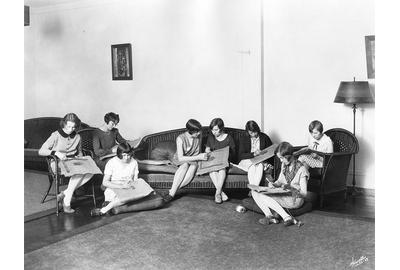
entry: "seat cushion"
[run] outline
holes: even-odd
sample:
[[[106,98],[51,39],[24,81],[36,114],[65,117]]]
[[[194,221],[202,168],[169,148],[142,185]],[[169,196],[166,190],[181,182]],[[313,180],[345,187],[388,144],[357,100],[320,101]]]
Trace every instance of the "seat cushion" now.
[[[234,166],[230,166],[228,172],[228,174],[233,175],[247,175],[247,172],[241,169]]]
[[[178,167],[177,167],[174,165],[162,165],[144,164],[139,162],[139,171],[141,174],[152,173],[160,173],[171,174],[175,174],[176,171]]]
[[[152,150],[150,154],[150,159],[153,160],[172,160],[174,155],[176,151],[176,143],[173,141],[165,141],[163,142],[159,142]]]

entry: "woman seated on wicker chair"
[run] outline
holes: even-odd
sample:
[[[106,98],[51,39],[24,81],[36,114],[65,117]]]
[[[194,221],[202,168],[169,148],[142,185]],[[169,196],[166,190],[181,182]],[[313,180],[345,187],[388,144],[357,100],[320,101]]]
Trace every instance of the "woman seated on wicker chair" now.
[[[307,194],[307,183],[309,176],[308,169],[293,156],[293,148],[291,144],[287,142],[282,142],[276,148],[275,153],[282,163],[281,171],[278,180],[273,183],[269,182],[268,187],[260,187],[256,190],[251,191],[253,199],[266,216],[258,221],[265,226],[272,223],[276,224],[279,223],[279,215],[283,220],[285,226],[293,225],[297,221],[283,208],[290,209],[300,208],[304,204],[304,199]],[[291,194],[263,193],[262,192],[275,187],[279,187],[285,190],[291,191]],[[271,209],[275,212],[275,215],[272,214]]]
[[[104,115],[104,124],[100,127],[94,131],[93,138],[93,148],[95,156],[94,160],[101,170],[104,171],[105,166],[108,161],[113,157],[112,154],[115,154],[117,149],[117,145],[126,141],[120,134],[116,127],[120,120],[119,115],[113,112],[110,112]]]
[[[308,147],[305,147],[299,150],[298,153],[305,152],[308,150],[313,150],[326,153],[333,153],[333,144],[331,139],[325,134],[323,134],[323,126],[321,122],[317,120],[313,120],[309,125],[309,131],[310,135],[309,140]],[[308,168],[323,168],[323,158],[316,153],[309,153],[301,154],[297,159],[304,164]]]
[[[117,156],[110,159],[105,166],[103,182],[103,186],[107,188],[104,190],[105,202],[103,208],[95,208],[91,210],[91,216],[102,216],[112,209],[112,213],[115,214],[126,212],[146,210],[158,208],[164,204],[163,198],[159,195],[142,179],[137,177],[139,173],[137,161],[133,157],[133,148],[127,143],[123,142],[117,146],[116,152]]]
[[[54,155],[61,160],[65,160],[67,158],[77,156],[82,156],[81,141],[80,135],[75,132],[75,129],[79,127],[81,122],[77,115],[73,113],[69,113],[60,121],[60,129],[52,133],[39,150],[39,155],[44,156]],[[70,205],[73,193],[79,187],[83,185],[90,180],[93,174],[77,174],[70,177],[67,189],[57,194],[57,200],[62,202],[64,213],[74,213],[75,211]],[[55,166],[53,161],[52,166],[52,171],[56,170]]]

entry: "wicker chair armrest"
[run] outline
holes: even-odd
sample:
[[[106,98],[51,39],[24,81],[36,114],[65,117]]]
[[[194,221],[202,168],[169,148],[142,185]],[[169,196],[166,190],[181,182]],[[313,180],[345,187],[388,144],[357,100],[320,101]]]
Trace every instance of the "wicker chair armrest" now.
[[[340,152],[326,153],[320,152],[313,150],[312,152],[316,153],[324,157],[325,158],[330,157],[341,156],[352,155],[355,153],[351,152]]]

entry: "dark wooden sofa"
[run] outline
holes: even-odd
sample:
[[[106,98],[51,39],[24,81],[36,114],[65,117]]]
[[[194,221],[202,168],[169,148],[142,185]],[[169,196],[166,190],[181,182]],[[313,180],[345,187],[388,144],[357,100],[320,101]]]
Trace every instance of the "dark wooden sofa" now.
[[[38,151],[42,145],[52,133],[60,127],[60,122],[63,118],[55,117],[40,117],[38,118],[33,118],[24,120],[24,168],[33,170],[46,171],[46,173],[48,169],[47,164],[45,157],[38,156]],[[89,125],[82,123],[80,128],[85,128],[89,127]]]
[[[135,154],[135,158],[139,160],[162,160],[171,159],[176,150],[176,140],[177,136],[185,132],[185,128],[181,128],[148,135],[143,138]],[[174,174],[178,168],[173,165],[153,165],[143,164],[139,162],[139,176],[149,183],[153,188],[164,189],[169,189],[172,185]],[[248,181],[247,178],[247,173],[234,167],[229,167],[228,174],[223,188],[247,188]],[[185,187],[187,188],[215,188],[208,174],[206,175],[196,176],[190,184]],[[239,144],[239,138],[247,133],[245,130],[226,127],[225,131],[233,137],[237,148]],[[202,132],[202,151],[205,151],[205,145],[209,131],[209,127],[203,127]],[[237,163],[237,155],[234,159],[234,162]]]

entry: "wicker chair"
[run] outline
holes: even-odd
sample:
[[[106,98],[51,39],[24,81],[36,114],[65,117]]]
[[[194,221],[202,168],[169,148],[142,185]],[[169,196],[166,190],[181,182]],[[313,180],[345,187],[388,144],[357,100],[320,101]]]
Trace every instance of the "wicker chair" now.
[[[357,138],[350,132],[341,128],[333,128],[325,132],[326,135],[330,137],[333,143],[334,151],[333,153],[324,153],[316,151],[311,151],[323,157],[323,168],[312,168],[309,170],[310,174],[310,178],[307,185],[308,191],[316,192],[319,196],[320,209],[323,207],[324,196],[333,193],[340,192],[344,192],[344,199],[347,200],[347,179],[348,171],[351,159],[354,154],[358,153],[359,147]],[[275,177],[279,176],[280,166],[280,161],[276,157],[275,162],[277,168]],[[295,147],[296,150],[302,148],[303,146]]]
[[[93,134],[96,129],[97,128],[93,128],[89,127],[81,130],[77,133],[81,135],[81,142],[82,150],[84,155],[89,155],[93,158],[95,157],[94,153],[93,144]]]
[[[56,168],[58,168],[58,164],[59,160],[55,155],[51,155],[46,158],[48,170],[49,185],[47,190],[42,199],[42,204],[48,196],[54,196],[56,199],[56,213],[58,217],[59,211],[59,203],[57,199],[57,194],[59,194],[59,190],[60,186],[67,185],[70,177],[66,177],[60,174],[59,170],[53,171],[50,165],[54,162]],[[81,137],[82,151],[84,155],[90,155],[93,159],[93,151],[92,140],[93,136],[92,135],[94,128],[84,128],[86,129],[79,130],[78,133]],[[85,194],[80,196],[85,197],[89,197],[93,199],[94,207],[96,207],[95,184],[94,179],[91,179],[91,194]],[[55,182],[55,193],[50,193],[50,190],[53,184]]]

